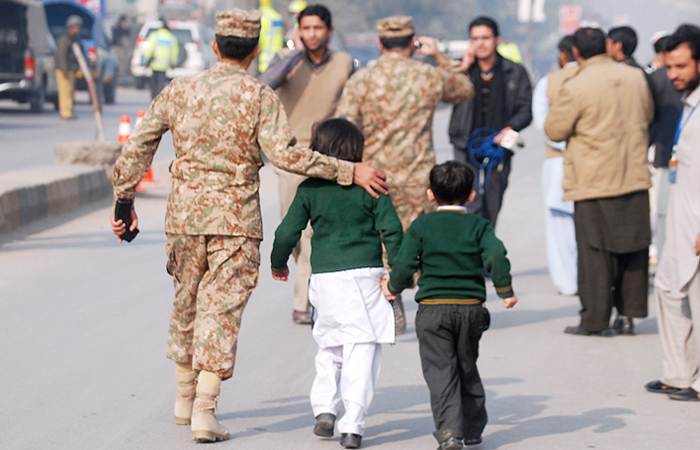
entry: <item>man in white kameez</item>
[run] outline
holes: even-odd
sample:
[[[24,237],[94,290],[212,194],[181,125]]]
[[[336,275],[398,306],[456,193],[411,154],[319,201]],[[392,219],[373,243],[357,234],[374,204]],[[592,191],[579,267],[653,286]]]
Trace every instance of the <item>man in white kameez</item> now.
[[[655,279],[655,294],[658,311],[658,325],[664,354],[662,379],[650,382],[646,386],[648,391],[668,394],[671,399],[683,401],[700,401],[700,136],[700,87],[700,28],[683,25],[669,38],[667,58],[668,76],[677,90],[685,92],[683,99],[684,107],[678,127],[671,165],[671,199],[667,219],[666,239],[665,248]]]
[[[532,109],[534,126],[542,133],[545,139],[546,152],[542,170],[542,188],[545,206],[545,233],[549,275],[561,295],[576,295],[578,290],[577,277],[577,248],[574,224],[574,201],[563,201],[564,154],[566,142],[554,142],[548,139],[544,131],[544,123],[552,103],[564,82],[576,73],[578,64],[573,56],[573,36],[564,36],[558,44],[560,69],[545,76],[537,84],[533,93]]]

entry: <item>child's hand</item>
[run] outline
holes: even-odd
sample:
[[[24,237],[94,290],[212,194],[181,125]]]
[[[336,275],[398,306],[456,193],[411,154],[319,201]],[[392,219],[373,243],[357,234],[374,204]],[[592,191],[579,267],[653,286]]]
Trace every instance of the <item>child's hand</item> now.
[[[272,269],[272,275],[273,279],[281,281],[288,281],[289,271],[288,267],[282,270],[278,270]]]
[[[508,309],[512,308],[518,301],[518,298],[515,296],[511,296],[513,297],[510,297],[503,299],[503,306]]]
[[[383,292],[386,297],[389,301],[392,301],[396,299],[397,295],[391,293],[388,288],[388,282],[390,278],[388,275],[384,275],[381,280],[380,283]]]

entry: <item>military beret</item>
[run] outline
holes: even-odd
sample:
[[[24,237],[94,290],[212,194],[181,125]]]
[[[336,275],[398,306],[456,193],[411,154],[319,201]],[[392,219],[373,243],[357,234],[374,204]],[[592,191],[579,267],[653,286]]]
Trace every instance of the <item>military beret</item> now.
[[[216,17],[215,31],[217,35],[238,37],[243,38],[258,38],[260,34],[261,22],[261,16],[259,10],[253,10],[231,9],[231,10],[220,12]]]
[[[377,21],[377,29],[379,37],[388,38],[394,38],[410,36],[415,34],[412,17],[408,16],[392,16],[390,17],[384,18]]]

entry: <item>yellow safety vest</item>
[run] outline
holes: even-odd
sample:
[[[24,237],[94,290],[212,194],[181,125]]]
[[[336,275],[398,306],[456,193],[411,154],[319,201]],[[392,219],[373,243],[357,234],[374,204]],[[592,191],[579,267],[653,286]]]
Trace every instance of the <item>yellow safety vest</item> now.
[[[259,72],[264,72],[274,58],[277,52],[283,48],[284,44],[283,19],[282,15],[278,13],[275,9],[268,5],[263,5],[260,7],[261,19],[261,26],[259,42],[260,51],[259,60]]]
[[[176,66],[178,60],[179,54],[178,42],[174,35],[167,29],[162,28],[148,35],[148,46],[145,52],[144,57],[147,61],[151,61],[149,66],[152,70],[159,71],[165,71],[170,68]]]

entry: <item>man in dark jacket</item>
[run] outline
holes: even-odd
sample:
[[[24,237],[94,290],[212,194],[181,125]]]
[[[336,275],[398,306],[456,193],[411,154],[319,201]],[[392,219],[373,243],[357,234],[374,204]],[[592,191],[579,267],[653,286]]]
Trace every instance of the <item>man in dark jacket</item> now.
[[[507,131],[512,130],[518,132],[528,126],[532,120],[531,106],[532,100],[532,90],[529,78],[524,68],[520,65],[501,57],[496,51],[500,38],[497,23],[488,17],[478,17],[469,24],[470,47],[465,55],[468,74],[475,88],[475,97],[472,101],[454,106],[449,128],[450,141],[454,146],[455,160],[466,162],[478,177],[479,183],[475,200],[470,204],[469,211],[488,220],[495,226],[504,193],[507,187],[513,153],[508,150],[499,162],[491,158],[492,169],[482,171],[470,157],[468,145],[475,130],[485,127],[495,130],[496,134],[493,139],[494,144],[499,145]],[[475,161],[481,165],[488,163],[483,157],[472,155]]]
[[[77,42],[80,47],[79,35],[83,22],[80,16],[76,15],[71,15],[66,22],[66,29],[57,41],[56,54],[56,68],[55,72],[58,86],[58,99],[61,118],[65,120],[76,119],[72,112],[73,104],[73,95],[75,87],[76,77],[76,73],[79,69],[78,63],[72,49],[72,44]]]
[[[636,49],[638,43],[638,39],[635,30],[628,26],[620,26],[609,30],[606,40],[606,53],[616,61],[636,68],[643,69],[632,56]]]

